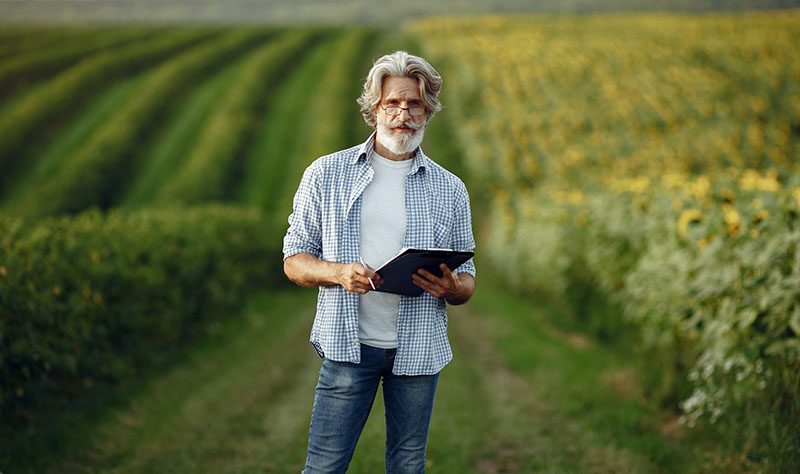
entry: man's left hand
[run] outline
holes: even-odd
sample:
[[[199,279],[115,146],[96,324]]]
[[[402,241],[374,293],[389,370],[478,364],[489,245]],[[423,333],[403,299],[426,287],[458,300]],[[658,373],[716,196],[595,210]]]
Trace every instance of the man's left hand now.
[[[442,277],[439,277],[423,269],[419,269],[416,273],[412,275],[412,282],[436,298],[444,297],[450,304],[461,304],[467,301],[471,297],[474,286],[474,280],[470,274],[457,274],[448,268],[446,264],[441,264]]]

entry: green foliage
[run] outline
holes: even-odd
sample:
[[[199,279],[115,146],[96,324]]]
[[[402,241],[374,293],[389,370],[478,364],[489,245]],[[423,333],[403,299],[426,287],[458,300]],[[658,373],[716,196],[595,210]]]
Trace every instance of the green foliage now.
[[[276,89],[265,116],[259,125],[253,141],[247,152],[242,182],[239,187],[240,194],[239,201],[249,205],[257,206],[272,214],[277,208],[278,198],[294,192],[297,182],[291,182],[285,175],[285,169],[290,168],[295,161],[307,162],[308,157],[303,154],[303,146],[308,140],[308,129],[297,125],[303,123],[313,123],[309,118],[309,106],[315,97],[313,91],[317,89],[325,67],[333,56],[332,32],[327,32],[313,47],[308,49],[290,74]],[[283,224],[287,216],[280,216]],[[283,212],[289,212],[288,209],[279,209]]]
[[[143,87],[143,91],[125,104],[112,119],[93,135],[87,143],[65,162],[57,174],[43,184],[33,193],[20,200],[19,207],[14,211],[26,215],[49,215],[67,212],[76,212],[92,205],[106,207],[136,166],[134,150],[136,145],[168,102],[180,92],[184,83],[189,82],[263,38],[269,31],[262,29],[243,29],[232,31],[215,41],[203,43],[157,69]]]
[[[107,32],[101,32],[78,39],[69,41],[57,48],[43,48],[32,51],[27,54],[20,54],[0,62],[0,96],[4,96],[12,90],[42,78],[53,75],[84,57],[108,48],[119,48],[126,43],[134,41],[141,41],[143,37],[160,33],[161,29],[150,27],[140,27],[136,28],[121,28],[115,31]]]
[[[194,148],[181,169],[161,190],[158,201],[193,203],[206,200],[222,199],[228,196],[236,170],[237,158],[241,153],[259,108],[270,91],[284,76],[295,56],[311,39],[311,30],[294,30],[277,39],[273,39],[247,59],[245,67],[240,76],[233,81],[199,138]]]
[[[43,125],[50,123],[81,102],[83,97],[114,80],[136,72],[206,38],[214,30],[202,29],[180,29],[163,36],[158,36],[153,40],[134,44],[95,55],[68,69],[49,81],[36,94],[24,97],[21,102],[14,104],[13,108],[0,116],[0,128],[3,132],[0,136],[0,173],[6,180],[15,168],[21,165],[20,158],[24,153],[29,140],[38,132]]]
[[[622,318],[636,330],[640,355],[647,357],[646,389],[650,396],[683,411],[686,424],[708,423],[721,426],[738,445],[751,446],[748,455],[781,473],[795,468],[800,461],[795,455],[800,442],[795,429],[800,403],[797,371],[800,366],[800,235],[797,199],[790,194],[756,190],[736,192],[736,227],[729,207],[727,214],[709,206],[682,230],[682,218],[691,210],[674,208],[673,194],[655,188],[643,194],[594,192],[585,202],[544,205],[546,199],[539,197],[537,213],[508,227],[504,220],[519,218],[511,210],[494,208],[489,253],[500,263],[522,269],[511,281],[519,288],[546,290],[574,306],[582,303],[575,298],[581,287],[596,289],[622,311]],[[600,332],[613,331],[620,321],[590,308],[583,324]],[[736,188],[734,183],[721,182],[712,189],[713,202]]]
[[[298,158],[289,161],[282,174],[287,183],[298,183],[303,171],[314,159],[353,145],[358,144],[348,134],[353,129],[348,122],[359,111],[355,101],[357,97],[361,78],[369,71],[358,67],[364,60],[364,51],[374,34],[374,30],[356,28],[345,30],[333,43],[332,58],[328,61],[316,87],[305,118],[308,128],[304,131],[306,138],[297,152]],[[291,186],[279,195],[275,209],[290,211],[292,198],[297,187]]]
[[[187,338],[196,324],[221,307],[237,306],[245,295],[254,290],[274,287],[284,282],[280,264],[280,233],[255,209],[218,206],[148,210],[132,213],[92,211],[75,216],[41,220],[34,222],[6,218],[0,219],[0,341],[0,419],[20,415],[19,407],[32,406],[41,398],[68,395],[97,380],[118,380],[129,375],[159,352]]]
[[[639,339],[638,353],[646,359],[649,394],[673,409],[682,409],[685,423],[726,427],[726,436],[749,456],[775,472],[797,471],[800,436],[795,435],[800,396],[796,375],[800,360],[800,271],[797,222],[800,199],[797,162],[798,138],[798,47],[800,40],[800,16],[791,12],[784,14],[711,15],[700,17],[670,15],[514,18],[506,17],[426,19],[415,24],[434,60],[448,57],[443,74],[452,84],[446,93],[456,115],[475,184],[485,186],[491,199],[484,253],[522,291],[544,291],[580,307],[595,293],[620,310],[621,318],[583,306],[587,329],[608,335],[626,324],[634,327]]]

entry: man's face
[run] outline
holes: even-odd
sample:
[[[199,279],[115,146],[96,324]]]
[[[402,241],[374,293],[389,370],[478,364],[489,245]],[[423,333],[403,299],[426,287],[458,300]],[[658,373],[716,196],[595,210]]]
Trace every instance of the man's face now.
[[[379,141],[391,151],[397,154],[409,153],[418,147],[422,140],[424,132],[426,114],[424,105],[420,95],[417,81],[413,78],[389,76],[383,82],[381,100],[376,108],[377,129]],[[396,115],[388,113],[386,109],[399,108]],[[416,109],[417,112],[422,111],[420,115],[412,115],[415,111],[410,109]]]

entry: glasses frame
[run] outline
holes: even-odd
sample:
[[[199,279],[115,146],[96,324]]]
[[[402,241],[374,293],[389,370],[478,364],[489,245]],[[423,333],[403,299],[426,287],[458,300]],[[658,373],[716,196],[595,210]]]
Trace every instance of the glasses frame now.
[[[407,111],[411,117],[419,117],[425,115],[428,109],[424,106],[404,107],[396,106],[392,105],[387,107],[380,103],[379,102],[379,107],[389,116],[394,117],[399,116],[403,110]],[[392,114],[388,112],[388,108],[395,108],[400,110],[396,114]],[[410,111],[413,109],[420,109],[423,111],[415,115],[415,114]]]

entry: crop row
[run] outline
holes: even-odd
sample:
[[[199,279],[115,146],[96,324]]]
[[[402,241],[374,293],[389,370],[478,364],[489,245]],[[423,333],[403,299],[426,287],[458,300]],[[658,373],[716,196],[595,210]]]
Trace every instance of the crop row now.
[[[4,29],[0,32],[0,63],[9,59],[67,43],[84,41],[86,37],[101,35],[109,31],[109,26],[54,27],[39,27],[16,25],[17,26],[4,25]]]
[[[179,29],[154,40],[118,48],[95,55],[66,70],[47,82],[34,94],[28,95],[0,116],[0,129],[4,130],[0,138],[0,175],[7,179],[15,168],[24,167],[25,151],[29,143],[41,130],[45,126],[64,116],[70,109],[81,103],[86,96],[95,93],[113,81],[163,60],[209,36],[206,30],[186,29]]]
[[[797,221],[800,197],[798,160],[800,112],[800,15],[793,13],[698,17],[655,15],[632,22],[626,17],[515,19],[498,17],[417,22],[415,29],[424,35],[429,55],[445,64],[446,95],[453,111],[475,183],[489,193],[491,223],[485,251],[500,268],[515,268],[511,280],[519,289],[546,291],[580,306],[576,296],[586,289],[620,306],[624,320],[638,331],[642,349],[654,362],[651,393],[682,408],[686,423],[706,421],[724,426],[732,437],[775,472],[794,471],[800,466],[800,437],[792,427],[800,411],[800,307]],[[606,333],[618,329],[619,320],[585,307],[585,324]]]
[[[78,211],[92,205],[107,207],[120,186],[126,183],[130,172],[136,169],[135,150],[137,144],[157,121],[159,112],[184,89],[182,85],[205,73],[264,39],[268,32],[257,29],[235,30],[212,42],[203,43],[156,69],[142,87],[142,92],[129,100],[103,127],[92,135],[90,140],[72,156],[66,157],[60,171],[18,202],[17,212],[27,215],[44,215]]]
[[[314,159],[354,145],[350,132],[358,112],[354,103],[360,83],[359,75],[368,70],[363,68],[364,52],[373,33],[363,29],[353,29],[345,32],[335,43],[333,50],[337,60],[329,61],[320,77],[325,79],[317,83],[313,91],[313,98],[306,111],[305,122],[312,124],[306,131],[295,159],[288,160],[282,170],[272,170],[275,174],[282,177],[283,192],[277,194],[274,210],[284,221],[291,210],[292,197],[303,171]]]
[[[117,31],[104,33],[70,41],[57,48],[44,48],[36,50],[28,54],[18,55],[0,62],[0,96],[4,96],[13,90],[48,76],[51,76],[81,59],[108,48],[118,48],[125,44],[159,32],[159,30],[152,28],[127,28]]]
[[[275,225],[274,214],[239,206],[176,207],[175,203],[228,198],[241,175],[252,170],[253,160],[278,164],[277,182],[255,182],[276,198],[288,201],[296,183],[282,187],[281,174],[288,168],[299,169],[318,155],[347,146],[359,117],[355,99],[368,58],[363,57],[375,32],[364,30],[343,33],[318,29],[304,29],[275,34],[275,30],[240,28],[219,34],[214,40],[183,48],[158,67],[141,64],[130,68],[141,76],[109,86],[112,93],[122,84],[114,113],[87,135],[88,139],[61,156],[5,204],[9,214],[20,214],[25,219],[0,218],[0,374],[0,418],[13,419],[55,396],[76,392],[96,381],[113,381],[131,375],[154,351],[180,341],[218,307],[237,303],[255,288],[272,288],[280,274],[279,245],[284,225]],[[163,194],[155,195],[159,210],[79,212],[88,207],[114,208],[148,159],[142,153],[175,110],[182,109],[198,83],[215,86],[222,80],[224,94],[210,102],[209,115],[195,129],[195,145],[179,158],[178,173],[169,173]],[[296,141],[256,156],[254,146],[272,123],[286,122]],[[294,90],[289,100],[279,96],[282,91]],[[80,87],[74,88],[88,95],[93,89]],[[299,79],[300,89],[285,81]],[[67,212],[73,216],[39,217]],[[272,107],[283,100],[283,109]]]
[[[274,86],[285,78],[284,74],[291,70],[291,62],[312,37],[311,30],[297,30],[288,33],[280,39],[273,39],[249,57],[242,73],[231,83],[227,92],[222,98],[218,107],[199,136],[194,148],[177,174],[168,181],[154,200],[162,202],[180,202],[189,204],[209,200],[218,200],[228,197],[237,166],[237,160],[242,154],[258,110]],[[267,160],[280,158],[276,157],[262,157]]]
[[[267,113],[259,123],[252,142],[245,155],[243,179],[239,186],[238,201],[261,208],[271,213],[276,205],[276,198],[282,194],[286,180],[282,172],[292,161],[307,159],[302,150],[310,128],[299,124],[314,124],[308,112],[326,65],[336,56],[335,48],[337,35],[326,35],[324,39],[303,55],[289,75],[276,89],[267,109]]]

